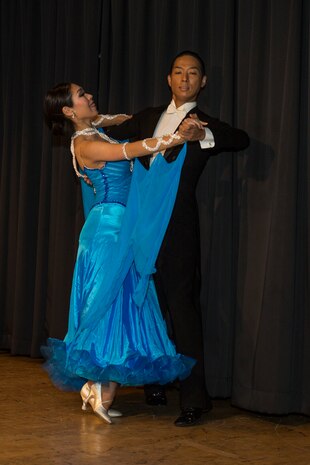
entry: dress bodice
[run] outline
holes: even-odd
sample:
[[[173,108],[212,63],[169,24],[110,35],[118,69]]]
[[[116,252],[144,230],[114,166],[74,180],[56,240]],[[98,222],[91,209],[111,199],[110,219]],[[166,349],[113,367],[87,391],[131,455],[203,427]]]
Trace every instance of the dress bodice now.
[[[97,169],[93,169],[84,167],[84,172],[91,181],[93,185],[94,197],[94,204],[103,203],[120,203],[126,206],[131,178],[130,163],[127,161],[114,161],[112,162],[106,162],[104,167]]]

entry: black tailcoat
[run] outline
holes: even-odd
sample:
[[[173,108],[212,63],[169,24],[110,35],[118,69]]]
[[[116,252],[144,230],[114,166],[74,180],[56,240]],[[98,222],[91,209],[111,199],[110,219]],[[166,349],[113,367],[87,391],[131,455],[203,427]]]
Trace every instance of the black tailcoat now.
[[[199,142],[188,142],[185,160],[182,168],[178,190],[174,207],[168,227],[159,253],[156,265],[155,283],[160,305],[178,352],[196,359],[197,363],[188,378],[180,383],[181,407],[208,407],[210,401],[205,385],[201,315],[199,299],[200,295],[200,249],[198,209],[196,199],[196,187],[201,174],[210,156],[215,155],[223,151],[235,151],[245,149],[248,144],[248,136],[244,131],[233,128],[229,125],[202,112],[197,107],[192,109],[189,113],[196,113],[201,120],[208,123],[208,127],[212,132],[215,143],[215,147],[202,150]],[[149,108],[137,114],[121,125],[110,128],[107,133],[119,140],[125,139],[136,140],[152,137],[159,119],[166,106],[154,108]],[[181,145],[165,151],[165,158],[168,163],[174,162],[180,151]],[[139,157],[139,161],[148,169],[151,156]]]

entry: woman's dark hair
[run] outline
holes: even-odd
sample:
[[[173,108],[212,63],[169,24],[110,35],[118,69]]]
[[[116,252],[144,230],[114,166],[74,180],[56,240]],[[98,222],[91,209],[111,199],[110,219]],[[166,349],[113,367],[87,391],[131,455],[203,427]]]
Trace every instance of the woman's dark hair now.
[[[61,109],[65,106],[71,107],[73,106],[71,90],[71,83],[59,83],[47,92],[44,102],[44,112],[46,121],[51,130],[54,135],[60,135],[65,136],[73,133],[74,128],[72,122],[66,118]]]
[[[205,66],[203,61],[201,57],[197,53],[190,50],[184,50],[175,56],[171,64],[170,70],[169,71],[169,75],[171,75],[174,64],[177,59],[183,56],[189,56],[187,55],[194,57],[198,62],[200,66],[200,70],[203,77],[204,76],[206,75]]]

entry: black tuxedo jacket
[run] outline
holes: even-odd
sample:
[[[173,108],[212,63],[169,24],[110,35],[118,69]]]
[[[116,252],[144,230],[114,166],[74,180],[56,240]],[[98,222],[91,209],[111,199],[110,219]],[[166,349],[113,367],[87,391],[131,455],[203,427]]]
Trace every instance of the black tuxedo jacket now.
[[[249,140],[247,134],[243,131],[239,129],[233,128],[228,124],[208,115],[204,113],[197,106],[187,114],[196,113],[201,121],[208,122],[208,127],[213,133],[215,144],[214,148],[204,149],[202,151],[199,141],[187,143],[187,152],[181,174],[177,196],[169,227],[171,230],[171,224],[175,223],[175,230],[178,224],[183,230],[178,232],[173,231],[176,236],[174,240],[180,239],[184,245],[184,240],[188,241],[192,234],[197,234],[198,228],[198,218],[195,191],[200,176],[210,156],[213,156],[223,151],[235,151],[242,150],[248,146]],[[129,120],[118,126],[108,128],[107,133],[118,140],[130,139],[132,141],[152,137],[156,126],[161,115],[166,108],[166,105],[154,108],[148,108],[136,114]],[[180,151],[181,145],[165,151],[165,158],[168,163],[174,162]],[[148,169],[151,156],[139,157],[139,161]]]
[[[189,377],[180,382],[181,407],[198,407],[205,408],[209,406],[210,402],[205,384],[204,370],[203,343],[199,297],[200,297],[200,250],[198,209],[196,201],[196,187],[200,176],[210,156],[223,151],[243,150],[248,144],[248,137],[244,132],[203,113],[196,107],[190,113],[196,113],[202,121],[208,122],[208,127],[213,133],[215,144],[214,148],[202,150],[199,142],[188,142],[186,155],[182,169],[176,200],[172,214],[156,263],[156,271],[154,278],[161,309],[174,340],[178,352],[185,354],[194,358],[197,362]],[[152,137],[160,116],[166,107],[150,108],[135,115],[128,121],[107,131],[111,136],[119,140],[129,139],[136,140]],[[168,163],[172,163],[179,154],[181,145],[165,151],[165,158]],[[138,158],[148,170],[150,156]]]

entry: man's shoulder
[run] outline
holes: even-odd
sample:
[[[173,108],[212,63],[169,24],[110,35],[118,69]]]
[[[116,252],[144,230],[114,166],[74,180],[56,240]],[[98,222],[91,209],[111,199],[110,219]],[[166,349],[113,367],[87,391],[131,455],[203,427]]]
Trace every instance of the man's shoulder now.
[[[202,117],[210,119],[215,119],[214,117],[202,110],[197,106],[192,110],[191,109],[191,113],[196,113],[199,118],[201,119]]]

